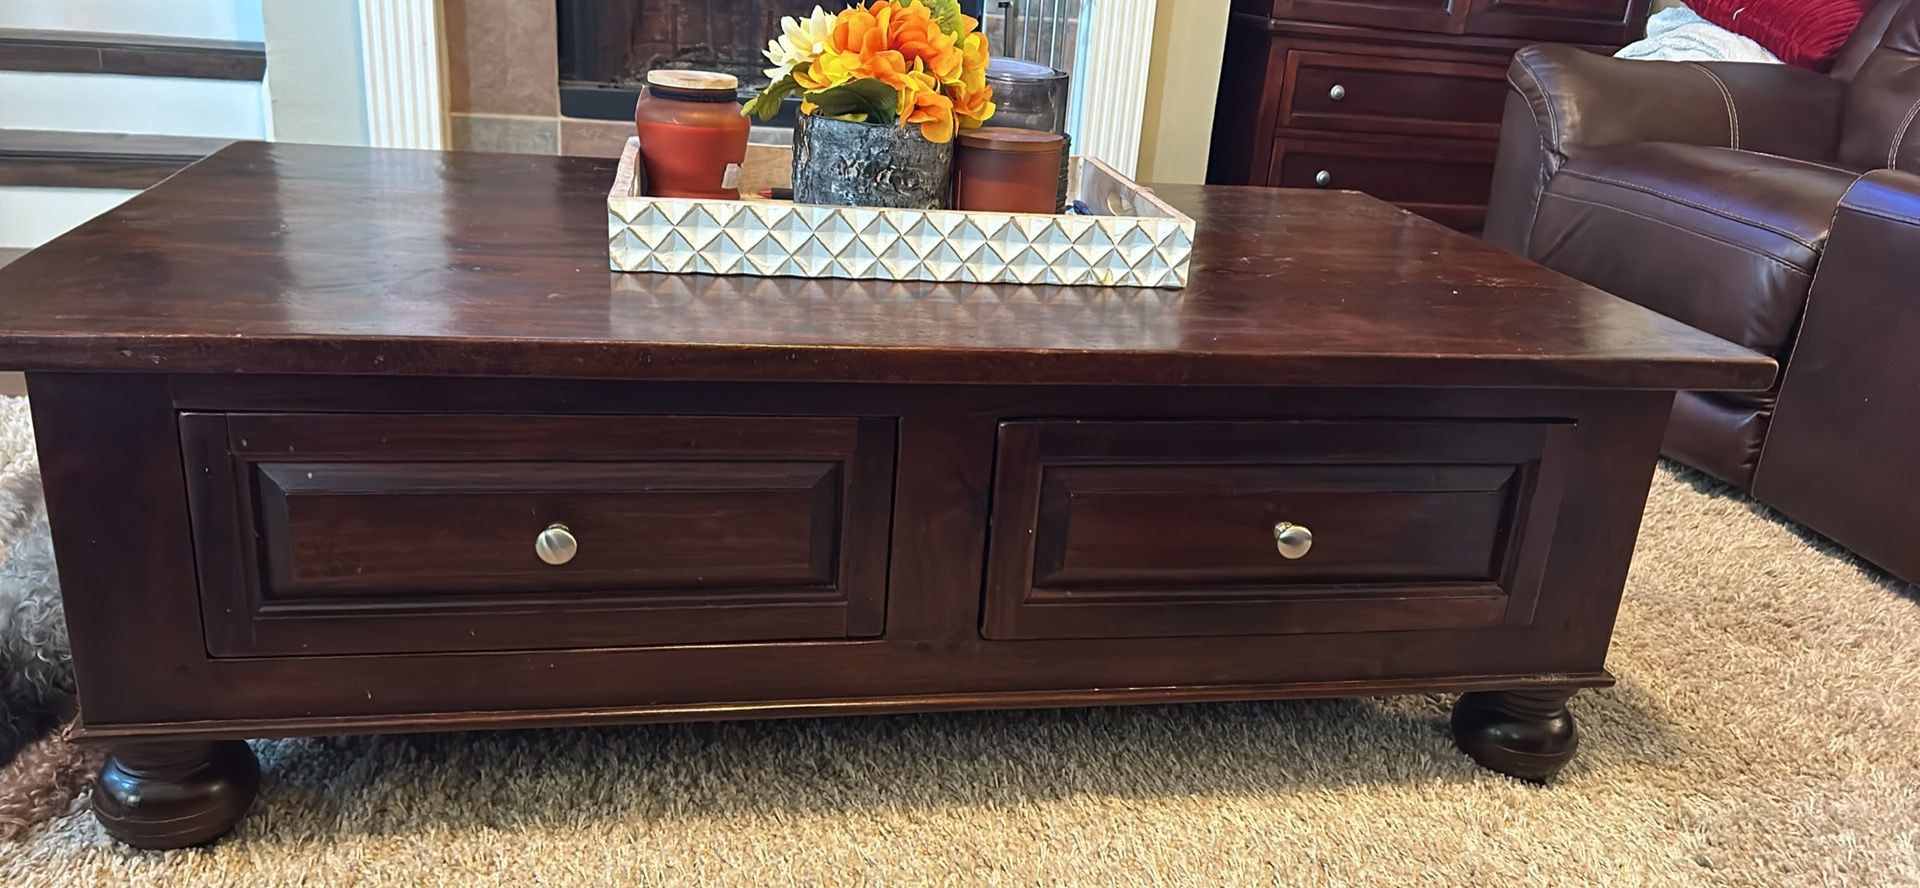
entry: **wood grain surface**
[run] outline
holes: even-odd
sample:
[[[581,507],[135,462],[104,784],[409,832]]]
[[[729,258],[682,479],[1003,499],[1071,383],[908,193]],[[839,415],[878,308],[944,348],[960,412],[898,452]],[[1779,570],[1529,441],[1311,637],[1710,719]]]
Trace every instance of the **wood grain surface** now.
[[[1159,193],[1200,221],[1191,284],[1183,292],[608,273],[604,197],[613,165],[598,159],[395,151],[240,142],[0,270],[0,368],[212,373],[547,376],[641,379],[1299,385],[1334,379],[1353,385],[1762,389],[1774,376],[1770,360],[1356,193],[1167,185]]]

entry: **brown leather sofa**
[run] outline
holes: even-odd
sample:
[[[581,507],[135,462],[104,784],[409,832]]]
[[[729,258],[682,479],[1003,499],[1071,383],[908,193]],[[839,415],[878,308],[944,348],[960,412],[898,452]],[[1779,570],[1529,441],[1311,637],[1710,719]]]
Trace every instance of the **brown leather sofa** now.
[[[1755,497],[1905,579],[1920,580],[1920,0],[1886,0],[1870,11],[1828,75],[1778,65],[1624,61],[1563,46],[1528,46],[1514,60],[1485,238],[1509,250],[1707,331],[1774,356],[1785,368],[1773,391],[1761,394],[1694,392],[1678,395],[1665,442],[1666,454],[1749,490]]]

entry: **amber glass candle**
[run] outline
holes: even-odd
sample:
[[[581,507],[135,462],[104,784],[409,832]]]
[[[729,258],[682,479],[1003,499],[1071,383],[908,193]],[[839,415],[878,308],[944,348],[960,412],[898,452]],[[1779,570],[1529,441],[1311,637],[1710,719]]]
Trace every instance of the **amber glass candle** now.
[[[955,157],[955,209],[966,210],[1056,214],[1064,138],[1060,134],[1008,128],[988,127],[959,133]]]
[[[738,79],[731,75],[702,71],[656,70],[647,74],[647,85],[636,106],[635,121],[648,196],[706,199],[739,199],[738,188],[741,166],[744,162],[751,125],[737,99]]]

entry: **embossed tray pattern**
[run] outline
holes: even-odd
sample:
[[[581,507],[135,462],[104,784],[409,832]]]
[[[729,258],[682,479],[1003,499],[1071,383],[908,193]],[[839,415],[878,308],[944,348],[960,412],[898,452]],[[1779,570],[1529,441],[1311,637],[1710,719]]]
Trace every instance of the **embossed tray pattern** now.
[[[615,271],[922,281],[1177,288],[1186,285],[1195,222],[1094,158],[1075,157],[1070,164],[1069,193],[1104,215],[1054,215],[822,206],[758,200],[695,200],[633,195],[639,140],[630,138],[608,199],[610,267]]]

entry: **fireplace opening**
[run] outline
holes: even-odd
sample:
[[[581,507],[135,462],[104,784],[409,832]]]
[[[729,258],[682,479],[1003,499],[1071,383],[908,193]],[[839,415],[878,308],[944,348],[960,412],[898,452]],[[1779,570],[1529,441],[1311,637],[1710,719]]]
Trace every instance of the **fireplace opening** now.
[[[698,69],[731,73],[739,78],[743,103],[766,85],[764,47],[778,33],[782,16],[805,16],[816,4],[836,12],[846,0],[556,0],[558,16],[559,89],[563,116],[609,120],[630,120],[647,71],[659,68]],[[961,0],[963,11],[981,21],[995,56],[1029,59],[1071,72],[1082,7],[1092,0]],[[770,126],[789,128],[799,100],[791,97]]]

